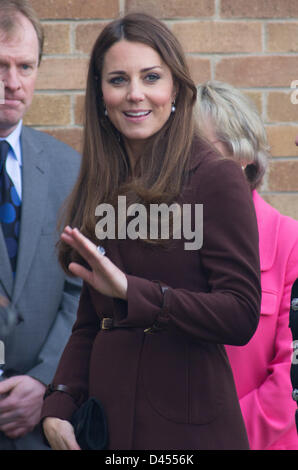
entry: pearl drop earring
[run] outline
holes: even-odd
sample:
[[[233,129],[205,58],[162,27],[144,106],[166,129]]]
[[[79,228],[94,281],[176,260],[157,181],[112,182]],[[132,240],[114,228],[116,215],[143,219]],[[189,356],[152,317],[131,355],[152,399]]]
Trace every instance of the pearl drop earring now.
[[[173,114],[176,110],[175,101],[173,101],[171,109],[171,111]]]
[[[108,116],[108,114],[105,103],[102,99],[102,102],[104,110],[104,115],[107,116]]]

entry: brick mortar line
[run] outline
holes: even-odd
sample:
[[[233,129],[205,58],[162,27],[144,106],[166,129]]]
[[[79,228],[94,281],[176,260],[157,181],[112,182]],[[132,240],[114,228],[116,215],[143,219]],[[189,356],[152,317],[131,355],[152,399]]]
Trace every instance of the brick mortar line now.
[[[84,96],[85,92],[85,88],[83,89],[77,89],[73,91],[70,91],[66,89],[59,90],[53,89],[44,90],[40,89],[35,91],[35,95],[37,95],[42,96],[40,95],[49,96],[58,95],[65,96],[63,95],[72,96],[76,96],[74,97],[80,96]]]
[[[210,67],[211,79],[214,80],[215,80],[216,70],[216,61],[212,60],[210,60]]]
[[[294,23],[292,24],[298,23],[298,18],[290,19],[278,19],[278,20],[271,18],[267,19],[257,18],[230,18],[228,19],[220,17],[216,17],[183,17],[163,18],[159,18],[163,21],[170,24],[175,24],[195,22],[210,22],[223,23],[227,24],[234,23],[238,24],[243,23],[263,24],[267,26],[269,23],[276,24],[280,23],[283,24]]]
[[[73,125],[55,125],[57,126],[51,125],[47,126],[43,125],[35,125],[31,127],[34,127],[35,129],[42,130],[52,131],[59,130],[82,130],[83,128],[83,126],[81,125],[75,124]]]
[[[64,53],[58,54],[45,54],[43,55],[43,59],[84,59],[89,58],[90,54],[81,52],[77,52],[75,51],[72,53],[67,53],[69,54]],[[92,45],[90,48],[90,52],[91,54]]]
[[[76,99],[75,95],[71,94],[70,97],[70,105],[69,109],[70,115],[70,121],[69,126],[73,127],[74,126],[76,125],[76,121],[75,123],[76,118],[75,113]]]
[[[268,190],[269,186],[269,169],[268,171],[270,164],[270,163],[268,160],[268,165],[267,170],[264,175],[260,189],[264,191]]]
[[[298,162],[298,156],[287,156],[283,157],[277,156],[279,157],[271,157],[270,163],[279,162],[285,163],[290,162]],[[298,192],[298,187],[297,190]]]
[[[119,7],[119,16],[121,16],[125,14],[126,2],[125,0],[119,0],[118,9]]]
[[[261,194],[272,195],[279,195],[277,196],[283,195],[287,195],[298,196],[298,193],[294,191],[290,190],[292,191],[262,191],[264,190],[260,191]]]
[[[214,6],[215,10],[215,16],[218,18],[220,18],[221,4],[221,0],[215,0]]]
[[[75,44],[76,46],[76,35],[77,37],[75,30],[75,26],[73,23],[69,23],[70,27],[69,35],[70,45],[70,53],[72,56],[76,53],[76,49]]]
[[[268,37],[266,25],[263,22],[262,27],[262,47],[263,53],[267,52],[268,48]]]
[[[272,52],[268,51],[264,53],[262,52],[235,52],[230,51],[226,52],[185,52],[186,55],[191,55],[208,57],[212,58],[216,57],[220,58],[220,59],[224,57],[229,58],[233,58],[237,57],[241,58],[254,57],[260,57],[265,58],[272,57],[289,58],[294,57],[298,58],[298,51],[292,52],[289,51],[285,52]]]
[[[71,90],[67,89],[36,89],[34,93],[34,95],[49,95],[47,96],[59,95],[80,96],[84,96],[84,91],[81,89],[75,89]]]
[[[43,24],[57,23],[66,23],[70,22],[77,23],[83,22],[104,21],[112,21],[117,17],[118,17],[118,13],[116,17],[105,17],[85,18],[73,18],[75,17],[69,18],[64,18],[66,17],[60,18],[40,18],[40,22]]]
[[[244,22],[247,23],[252,23],[263,24],[266,26],[271,24],[286,24],[290,23],[294,24],[298,24],[298,18],[290,19],[281,19],[277,20],[273,19],[269,19],[263,20],[264,19],[255,18],[227,19],[219,17],[176,17],[174,18],[160,18],[163,22],[171,24],[177,24],[195,22],[214,22],[218,23],[221,22],[226,24],[233,23],[239,24]],[[94,18],[90,19],[85,18],[81,19],[53,19],[41,20],[42,25],[69,25],[71,24],[76,25],[80,25],[96,23],[105,23],[113,20],[116,18]]]
[[[262,105],[262,112],[261,116],[264,123],[266,123],[268,118],[268,98],[267,89],[265,92],[265,89],[262,93],[261,97]]]
[[[243,16],[237,17],[231,17],[227,18],[221,16],[220,18],[228,22],[229,21],[238,21],[242,20],[247,21],[260,21],[268,23],[269,22],[277,23],[280,22],[284,23],[289,22],[293,22],[293,23],[298,21],[298,17],[280,17],[276,18],[272,17],[263,17],[265,18],[259,17],[247,17]]]
[[[106,18],[108,19],[102,18],[97,18],[93,19],[68,19],[70,20],[65,19],[57,20],[58,19],[48,20],[41,20],[42,25],[47,25],[45,26],[52,25],[72,25],[70,24],[77,25],[82,25],[86,24],[86,25],[94,23],[105,23],[109,21],[111,21],[115,18]]]

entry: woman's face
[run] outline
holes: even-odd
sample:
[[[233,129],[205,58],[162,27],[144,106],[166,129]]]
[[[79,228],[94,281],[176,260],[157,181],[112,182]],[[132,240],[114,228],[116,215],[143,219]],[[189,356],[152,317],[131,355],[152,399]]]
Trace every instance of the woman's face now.
[[[144,141],[159,131],[167,121],[171,113],[172,102],[175,98],[175,89],[172,74],[169,68],[162,60],[159,54],[152,48],[142,43],[122,40],[113,45],[105,54],[102,72],[102,90],[103,100],[110,120],[122,135],[129,153],[136,156],[141,150]]]

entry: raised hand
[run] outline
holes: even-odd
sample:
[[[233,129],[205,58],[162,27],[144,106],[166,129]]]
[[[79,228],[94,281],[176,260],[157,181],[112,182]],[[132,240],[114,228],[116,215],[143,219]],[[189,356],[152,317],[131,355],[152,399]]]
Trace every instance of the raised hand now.
[[[78,228],[73,229],[67,226],[61,235],[61,239],[75,249],[85,260],[92,270],[90,270],[77,263],[71,262],[68,269],[75,275],[87,282],[95,289],[104,295],[120,298],[126,300],[127,298],[127,279],[124,273],[104,255],[98,251],[96,245],[79,232]]]

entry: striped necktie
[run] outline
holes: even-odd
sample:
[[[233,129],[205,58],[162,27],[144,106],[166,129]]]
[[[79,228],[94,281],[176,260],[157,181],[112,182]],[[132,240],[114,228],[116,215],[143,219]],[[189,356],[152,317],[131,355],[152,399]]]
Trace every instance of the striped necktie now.
[[[6,170],[6,160],[10,146],[7,141],[4,140],[0,142],[0,221],[7,248],[8,253],[11,263],[13,273],[15,276],[16,269],[18,246],[19,229],[21,209],[21,201],[13,184]]]

